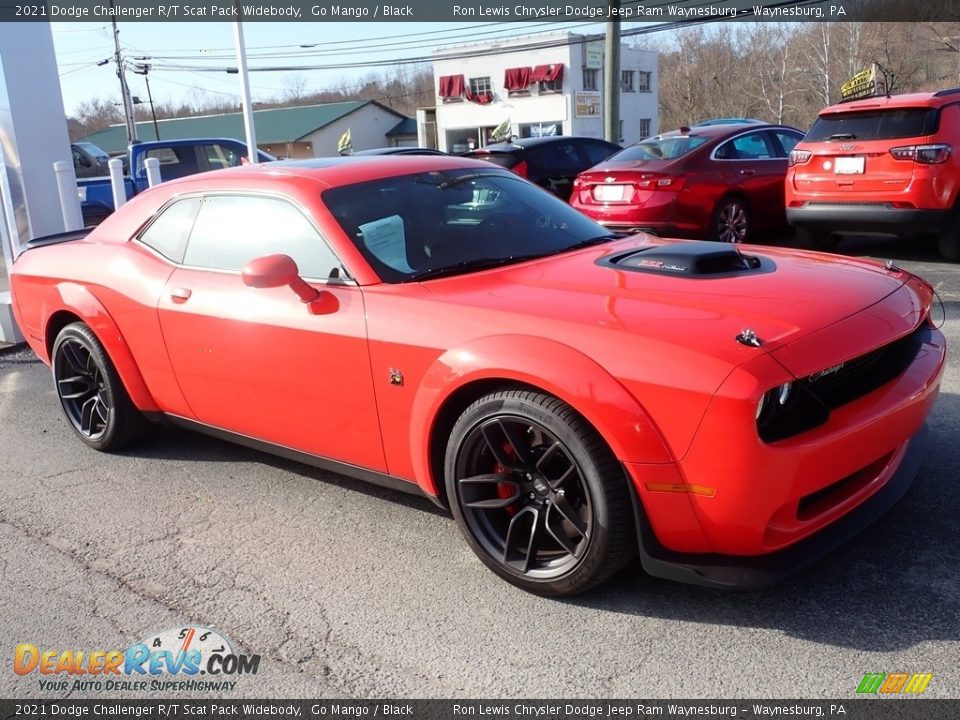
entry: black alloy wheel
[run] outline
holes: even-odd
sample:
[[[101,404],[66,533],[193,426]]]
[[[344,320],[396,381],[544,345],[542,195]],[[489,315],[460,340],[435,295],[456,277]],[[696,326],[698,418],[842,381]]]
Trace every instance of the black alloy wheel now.
[[[721,202],[714,214],[713,231],[714,237],[721,242],[734,243],[745,243],[749,235],[749,214],[744,202],[736,198],[727,198]]]
[[[99,341],[87,325],[79,322],[67,325],[59,333],[53,347],[51,363],[56,390],[66,417],[72,428],[84,443],[98,450],[114,450],[126,445],[138,435],[143,428],[144,420],[132,403],[115,369]]]
[[[480,399],[464,412],[451,434],[447,457],[447,490],[453,512],[468,542],[484,563],[502,577],[523,588],[544,595],[570,595],[590,588],[621,568],[635,550],[631,506],[624,473],[610,451],[591,427],[565,403],[545,395],[517,390],[498,392]]]

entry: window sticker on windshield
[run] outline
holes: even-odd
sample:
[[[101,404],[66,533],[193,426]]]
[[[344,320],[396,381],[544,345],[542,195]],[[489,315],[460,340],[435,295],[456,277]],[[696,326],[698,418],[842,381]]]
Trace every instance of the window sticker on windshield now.
[[[364,244],[376,258],[393,269],[403,272],[413,272],[407,261],[403,218],[398,215],[393,215],[366,223],[359,226]]]

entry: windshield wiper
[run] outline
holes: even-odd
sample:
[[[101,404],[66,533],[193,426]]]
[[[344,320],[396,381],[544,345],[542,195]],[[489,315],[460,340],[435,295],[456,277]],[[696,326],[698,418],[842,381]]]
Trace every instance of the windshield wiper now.
[[[414,273],[401,282],[411,282],[442,277],[459,274],[470,271],[487,269],[529,260],[541,258],[553,253],[532,253],[534,254],[481,258],[471,259],[445,266],[427,269]]]
[[[582,240],[557,252],[567,252],[581,249],[623,238],[628,235],[624,233],[611,233]]]
[[[849,132],[843,133],[836,133],[826,138],[827,141],[834,140],[838,140],[847,139],[851,140],[856,139],[856,135]]]

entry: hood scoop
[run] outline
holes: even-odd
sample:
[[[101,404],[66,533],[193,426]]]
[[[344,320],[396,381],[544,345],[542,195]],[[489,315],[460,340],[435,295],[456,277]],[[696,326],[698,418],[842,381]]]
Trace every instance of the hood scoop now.
[[[694,279],[709,279],[761,274],[773,272],[776,268],[775,264],[768,258],[742,253],[737,246],[727,243],[708,241],[694,241],[632,249],[628,252],[603,257],[596,263],[622,270],[679,276]]]

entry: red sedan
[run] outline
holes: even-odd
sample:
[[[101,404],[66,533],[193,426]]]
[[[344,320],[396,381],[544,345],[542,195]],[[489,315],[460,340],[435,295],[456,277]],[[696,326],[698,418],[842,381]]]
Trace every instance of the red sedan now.
[[[522,588],[546,595],[579,593],[612,575],[639,552],[648,573],[716,586],[765,584],[825,553],[892,507],[918,473],[925,421],[936,399],[945,356],[944,336],[929,322],[933,291],[926,282],[894,267],[794,251],[613,235],[563,202],[501,167],[453,157],[327,159],[236,168],[165,183],[143,193],[92,231],[36,240],[16,260],[11,278],[17,319],[32,348],[49,364],[65,417],[82,443],[109,452],[135,441],[151,421],[167,421],[373,482],[424,494],[451,510],[472,549],[494,572]]]
[[[754,124],[697,125],[647,139],[627,148],[580,175],[576,180],[570,202],[575,207],[609,228],[626,231],[647,230],[660,234],[711,239],[739,243],[751,240],[761,231],[785,226],[784,185],[789,153],[804,135],[792,127]]]

